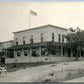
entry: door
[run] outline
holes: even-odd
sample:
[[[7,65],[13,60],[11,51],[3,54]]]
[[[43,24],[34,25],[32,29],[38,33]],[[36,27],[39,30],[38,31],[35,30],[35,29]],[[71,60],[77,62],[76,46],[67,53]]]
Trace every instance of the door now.
[[[68,48],[68,57],[71,57],[71,50],[72,49]]]

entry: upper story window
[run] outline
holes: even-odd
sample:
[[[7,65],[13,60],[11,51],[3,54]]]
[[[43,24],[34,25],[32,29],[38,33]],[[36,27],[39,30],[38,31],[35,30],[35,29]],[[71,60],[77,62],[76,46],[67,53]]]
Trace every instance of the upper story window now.
[[[62,35],[62,41],[64,44],[64,39],[65,35]]]
[[[25,45],[25,37],[23,37],[23,45]]]
[[[41,37],[41,41],[42,43],[44,39],[43,34],[42,32]]]
[[[52,41],[54,41],[54,33],[52,33]]]
[[[58,42],[61,42],[61,36],[62,35],[58,34]]]
[[[33,43],[34,43],[33,39],[33,35],[31,35],[30,42]]]
[[[18,45],[18,38],[15,39],[16,45]]]

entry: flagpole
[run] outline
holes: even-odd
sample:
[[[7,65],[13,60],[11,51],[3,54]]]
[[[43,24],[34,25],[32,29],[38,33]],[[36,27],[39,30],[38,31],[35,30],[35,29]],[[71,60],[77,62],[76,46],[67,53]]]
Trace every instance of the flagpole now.
[[[31,19],[30,8],[29,11],[29,30],[31,27]]]
[[[29,11],[29,30],[31,27],[31,19],[30,8]],[[31,55],[30,53],[29,56],[30,62],[31,64]],[[30,52],[31,54],[31,45],[30,47]]]

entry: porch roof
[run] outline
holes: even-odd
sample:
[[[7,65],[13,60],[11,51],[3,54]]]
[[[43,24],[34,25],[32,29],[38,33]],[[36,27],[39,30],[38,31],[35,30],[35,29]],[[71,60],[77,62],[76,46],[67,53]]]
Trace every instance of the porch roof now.
[[[9,49],[14,49],[25,48],[36,47],[43,46],[47,46],[47,43],[49,42],[41,42],[37,43],[31,43],[33,44],[29,43],[31,44],[20,45],[16,46],[16,45],[12,47],[8,48]],[[65,43],[62,43],[54,42],[55,45],[62,46],[63,45],[64,47]]]

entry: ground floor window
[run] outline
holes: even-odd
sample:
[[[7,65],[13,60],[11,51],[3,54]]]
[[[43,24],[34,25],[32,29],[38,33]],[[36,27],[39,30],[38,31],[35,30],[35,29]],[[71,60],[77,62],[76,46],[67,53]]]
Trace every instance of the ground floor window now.
[[[84,57],[84,53],[82,52],[81,51],[81,56]]]
[[[14,51],[12,50],[8,50],[6,54],[7,54],[7,57],[12,58],[14,58]]]
[[[73,52],[73,57],[76,57],[76,53]]]
[[[24,50],[24,56],[28,56],[28,50]]]
[[[41,47],[41,56],[44,56],[46,52],[46,51],[45,47]]]
[[[36,48],[32,48],[32,56],[36,57],[37,56],[36,52]]]
[[[20,51],[17,51],[17,56],[19,57],[21,53]]]
[[[56,51],[52,51],[52,55],[56,55]]]

